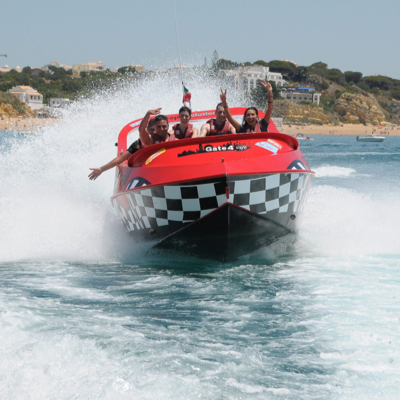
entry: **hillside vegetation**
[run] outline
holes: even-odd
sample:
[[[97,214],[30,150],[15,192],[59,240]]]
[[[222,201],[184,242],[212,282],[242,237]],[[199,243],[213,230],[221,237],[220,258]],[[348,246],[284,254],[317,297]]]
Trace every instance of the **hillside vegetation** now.
[[[274,115],[283,117],[292,122],[331,123],[353,123],[374,124],[389,123],[398,124],[400,120],[400,80],[382,76],[363,76],[362,72],[350,71],[341,71],[336,68],[328,68],[327,64],[320,62],[307,66],[296,66],[292,63],[277,60],[240,63],[219,58],[215,50],[210,68],[206,61],[203,66],[190,68],[185,73],[200,73],[204,76],[208,75],[214,79],[220,80],[222,86],[227,84],[223,70],[252,65],[268,66],[271,72],[280,72],[291,86],[306,86],[311,87],[322,93],[320,106],[308,103],[296,104],[280,99],[280,90],[274,86],[275,107]],[[14,70],[0,74],[0,103],[11,104],[18,113],[24,113],[23,104],[18,104],[9,96],[4,97],[4,92],[17,85],[29,85],[42,94],[46,104],[51,97],[75,99],[86,96],[103,89],[116,90],[127,80],[139,80],[150,77],[155,71],[137,72],[131,67],[124,67],[115,72],[108,70],[100,72],[81,73],[81,77],[76,79],[72,78],[72,72],[50,65],[48,72],[42,71],[35,73],[28,67],[23,68],[21,74]],[[263,109],[266,103],[265,90],[259,86],[248,95],[247,103]]]

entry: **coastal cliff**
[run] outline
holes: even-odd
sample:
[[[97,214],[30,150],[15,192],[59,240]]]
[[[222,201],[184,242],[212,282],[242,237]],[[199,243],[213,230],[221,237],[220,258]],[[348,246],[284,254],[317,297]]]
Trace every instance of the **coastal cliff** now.
[[[35,113],[31,109],[30,107],[25,104],[21,102],[13,95],[9,93],[0,93],[0,119],[2,116],[12,118],[17,117],[20,115],[24,115],[30,117],[34,117]]]
[[[334,109],[339,115],[343,117],[346,122],[351,123],[374,124],[382,124],[386,123],[385,115],[377,100],[373,95],[366,93],[359,94],[343,93],[336,101],[334,105]]]
[[[314,105],[305,105],[293,102],[293,101],[285,99],[286,100],[275,100],[274,105],[273,116],[282,116],[289,120],[294,122],[301,121],[306,121],[312,123],[317,123],[324,124],[329,123],[328,115],[326,115],[323,109],[318,107]]]
[[[323,124],[332,123],[334,124],[343,123],[371,125],[389,125],[400,122],[395,119],[390,121],[386,120],[389,114],[395,117],[396,111],[400,110],[400,102],[384,103],[385,110],[378,101],[375,96],[365,92],[356,94],[345,92],[340,94],[338,98],[334,100],[330,108],[324,108],[322,103],[319,107],[314,104],[303,104],[295,103],[289,100],[276,100],[274,104],[273,116],[278,117],[284,117],[288,122],[299,123],[306,123]]]

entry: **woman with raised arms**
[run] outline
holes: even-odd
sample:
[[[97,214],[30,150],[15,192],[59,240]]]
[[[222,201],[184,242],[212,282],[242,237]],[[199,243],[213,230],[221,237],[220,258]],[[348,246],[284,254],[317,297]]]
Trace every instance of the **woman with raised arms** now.
[[[220,98],[225,110],[226,116],[228,120],[233,126],[236,130],[237,133],[251,133],[268,132],[268,128],[270,121],[273,108],[273,100],[272,85],[264,79],[261,83],[263,87],[267,90],[268,94],[268,107],[265,113],[264,118],[260,120],[258,117],[258,112],[257,108],[253,107],[247,108],[244,114],[243,119],[242,125],[232,117],[227,102],[226,95],[227,91],[221,90]]]

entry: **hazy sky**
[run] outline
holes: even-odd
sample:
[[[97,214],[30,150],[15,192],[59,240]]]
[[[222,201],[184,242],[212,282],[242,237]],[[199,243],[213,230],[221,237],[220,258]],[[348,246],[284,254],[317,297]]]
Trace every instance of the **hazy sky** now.
[[[213,51],[217,50],[220,57],[239,62],[262,60],[289,59],[301,65],[308,65],[320,61],[327,63],[330,68],[338,68],[343,71],[358,71],[366,75],[378,74],[400,79],[400,2],[396,0],[252,0],[248,1],[228,0],[175,0],[183,65],[203,64],[205,56],[210,61]],[[52,61],[69,65],[102,60],[107,68],[115,68],[129,64],[143,64],[146,68],[165,67],[179,64],[172,0],[118,0],[114,1],[76,0],[63,1],[57,0],[4,0],[0,6],[0,54],[7,54],[8,58],[0,57],[0,66],[42,66]]]

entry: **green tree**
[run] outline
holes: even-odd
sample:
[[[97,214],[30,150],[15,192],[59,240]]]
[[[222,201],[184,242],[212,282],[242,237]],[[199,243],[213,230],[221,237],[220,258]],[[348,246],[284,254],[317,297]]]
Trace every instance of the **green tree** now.
[[[47,68],[49,69],[49,73],[51,76],[51,78],[49,79],[56,80],[64,80],[67,74],[65,69],[60,67],[50,66]]]
[[[370,89],[376,88],[384,90],[389,90],[389,89],[392,85],[392,79],[384,76],[367,76],[362,79],[362,82],[364,82],[368,85]]]
[[[223,70],[236,69],[239,65],[238,63],[223,59],[218,59],[218,60],[214,65],[213,63],[213,68],[218,71]]]
[[[16,81],[18,85],[30,85],[30,81],[31,77],[30,75],[24,73],[20,73],[16,78]]]
[[[390,92],[392,97],[397,100],[400,100],[400,87],[395,87],[397,88],[392,88]]]
[[[22,73],[29,75],[33,74],[32,73],[32,71],[31,67],[27,66],[22,69]]]
[[[349,71],[346,71],[345,70],[344,75],[346,82],[351,83],[357,84],[361,79],[363,75],[362,73],[358,72]]]
[[[331,81],[333,81],[341,85],[344,85],[345,83],[344,74],[338,69],[334,68],[332,69],[328,69],[325,75],[325,78]]]
[[[284,75],[287,75],[294,72],[295,70],[295,66],[291,63],[290,63],[283,61],[277,60],[273,60],[269,62],[269,67],[271,72],[278,72]]]
[[[304,66],[296,66],[292,72],[288,74],[288,78],[293,81],[296,82],[303,82],[307,79],[309,74],[308,69],[308,67]]]
[[[136,68],[131,66],[124,66],[126,67],[122,67],[117,70],[119,72],[117,73],[124,74],[129,73],[131,74],[136,73]]]
[[[65,80],[62,84],[62,91],[68,93],[75,93],[79,92],[82,88],[83,87],[82,83],[78,80],[74,80],[73,79],[69,80]]]
[[[270,64],[262,60],[258,60],[254,62],[253,65],[260,65],[258,66],[268,67],[269,65]]]
[[[317,62],[308,67],[309,73],[319,75],[324,77],[326,74],[328,70],[328,65],[322,62]]]

